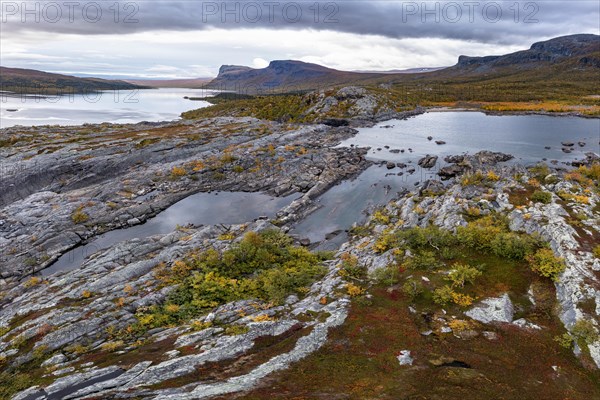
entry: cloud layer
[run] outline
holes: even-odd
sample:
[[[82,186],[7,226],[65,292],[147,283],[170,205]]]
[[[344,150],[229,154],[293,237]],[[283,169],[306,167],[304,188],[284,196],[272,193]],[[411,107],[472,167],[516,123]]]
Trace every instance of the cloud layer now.
[[[459,54],[481,55],[502,53],[528,47],[532,42],[572,33],[599,33],[600,2],[596,1],[438,1],[339,1],[335,2],[235,1],[116,1],[11,1],[1,0],[2,56],[1,64],[69,72],[128,74],[140,76],[204,76],[214,74],[220,64],[233,63],[262,66],[265,60],[293,58],[322,63],[331,67],[346,69],[389,69],[453,64]]]

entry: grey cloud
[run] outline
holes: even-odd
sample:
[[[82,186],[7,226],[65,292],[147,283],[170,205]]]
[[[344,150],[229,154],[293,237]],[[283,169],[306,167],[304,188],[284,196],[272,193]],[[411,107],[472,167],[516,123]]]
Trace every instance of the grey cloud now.
[[[501,44],[529,43],[538,39],[580,32],[599,33],[600,2],[592,1],[426,1],[298,1],[294,2],[282,1],[119,1],[117,21],[113,1],[78,1],[79,5],[73,8],[73,21],[69,21],[69,10],[64,1],[26,1],[28,9],[38,8],[40,23],[34,21],[35,13],[24,15],[22,1],[10,1],[2,0],[2,28],[3,32],[36,31],[89,35],[102,34],[122,34],[164,30],[191,31],[212,28],[254,28],[330,30],[351,33],[380,35],[392,38],[443,38]],[[96,23],[96,3],[101,6],[102,16]],[[53,23],[57,4],[63,16]],[[302,11],[302,17],[297,17],[297,4]],[[502,18],[497,18],[496,10],[501,10]],[[261,16],[257,19],[256,9],[261,10]],[[319,13],[315,14],[314,4],[318,5]],[[456,13],[458,9],[462,13],[459,19]],[[228,14],[226,10],[237,10]],[[84,9],[88,13],[84,19]]]

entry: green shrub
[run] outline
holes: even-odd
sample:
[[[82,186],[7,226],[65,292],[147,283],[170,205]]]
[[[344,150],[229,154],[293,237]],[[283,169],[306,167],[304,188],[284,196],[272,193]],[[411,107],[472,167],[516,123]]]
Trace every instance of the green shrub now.
[[[392,286],[398,283],[400,275],[400,271],[398,267],[394,265],[391,265],[384,268],[380,268],[374,271],[372,277],[377,283],[383,285],[388,286]]]
[[[450,280],[452,287],[463,287],[467,283],[473,283],[477,277],[481,276],[482,272],[475,268],[468,265],[458,263],[453,266],[453,268],[445,279]]]
[[[518,234],[513,232],[499,233],[490,243],[491,250],[496,256],[518,260],[522,260],[528,255],[534,252],[541,245],[540,240],[536,237],[528,235]]]
[[[551,172],[549,168],[546,164],[542,163],[540,163],[535,166],[529,168],[530,173],[540,182],[543,182],[546,176],[547,176],[552,173]]]
[[[594,247],[593,252],[594,257],[600,259],[600,245],[598,245]]]
[[[535,202],[543,203],[544,204],[548,204],[551,202],[552,198],[552,194],[549,192],[538,190],[536,190],[531,196],[531,200]]]
[[[555,256],[551,249],[546,248],[542,248],[535,253],[527,257],[529,263],[532,270],[542,276],[551,278],[553,281],[557,281],[559,276],[564,270],[566,266],[563,259]]]
[[[600,337],[594,325],[590,320],[586,320],[580,319],[574,325],[571,330],[572,335],[576,340],[581,341],[589,345],[600,339]]]
[[[242,325],[232,325],[225,328],[225,334],[227,335],[234,336],[243,334],[247,333],[249,330],[248,326]]]
[[[412,279],[408,279],[402,286],[402,291],[412,300],[413,300],[423,293],[424,289],[422,284],[420,281]]]
[[[366,274],[366,270],[363,266],[358,263],[358,258],[347,253],[346,253],[341,256],[342,262],[340,268],[338,272],[341,276],[353,279],[360,279],[364,278]]]
[[[464,246],[481,250],[489,249],[493,240],[501,233],[508,231],[506,221],[498,220],[491,216],[486,216],[474,221],[469,222],[467,226],[461,226],[457,228],[457,237],[459,242]]]
[[[324,275],[326,269],[320,264],[328,254],[315,254],[304,248],[292,246],[291,238],[277,230],[269,230],[260,233],[248,232],[240,242],[232,245],[229,249],[221,253],[214,249],[210,249],[200,254],[190,254],[187,259],[175,261],[171,267],[159,271],[159,277],[169,285],[179,285],[168,296],[165,304],[142,309],[137,315],[139,324],[145,328],[173,325],[196,317],[215,307],[234,301],[253,298],[280,304],[289,295],[295,293],[300,295],[306,292],[310,284]]]
[[[436,289],[433,293],[433,301],[437,304],[443,306],[453,301],[455,293],[451,287],[447,285]]]
[[[0,399],[8,399],[12,398],[15,394],[30,387],[34,385],[35,383],[33,379],[29,374],[23,373],[17,373],[5,371],[0,372]]]
[[[456,239],[450,231],[441,229],[433,224],[424,228],[418,227],[411,228],[403,231],[398,232],[398,238],[405,241],[406,244],[412,249],[417,249],[427,247],[437,249],[444,247],[452,246],[456,244]]]
[[[81,224],[86,222],[89,220],[89,216],[83,211],[83,206],[79,206],[71,215],[71,220],[76,224]]]
[[[572,336],[568,333],[563,333],[565,334],[555,336],[553,340],[559,344],[559,346],[560,346],[567,349],[571,349],[573,346],[573,340]]]
[[[438,268],[440,264],[434,252],[426,250],[421,250],[416,254],[412,257],[407,259],[405,266],[410,269],[427,270],[432,270]]]

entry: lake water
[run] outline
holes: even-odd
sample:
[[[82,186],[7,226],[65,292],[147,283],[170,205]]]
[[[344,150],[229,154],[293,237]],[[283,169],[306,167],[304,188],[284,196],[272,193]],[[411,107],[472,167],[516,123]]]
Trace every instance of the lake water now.
[[[191,101],[183,97],[204,97],[213,95],[219,92],[203,89],[188,89],[162,88],[160,89],[105,91],[83,95],[44,96],[22,95],[11,95],[4,92],[0,93],[0,128],[4,128],[19,125],[29,126],[38,125],[78,125],[86,123],[100,123],[104,122],[121,123],[135,123],[143,121],[166,121],[178,119],[181,113],[188,110],[210,106],[207,101]]]
[[[158,234],[164,234],[172,232],[178,225],[183,226],[189,224],[200,225],[223,224],[236,224],[248,222],[261,216],[274,217],[277,211],[291,203],[298,195],[291,195],[286,197],[278,198],[259,193],[233,192],[216,192],[212,193],[198,193],[190,196],[176,203],[143,224],[128,228],[111,231],[99,236],[86,245],[78,247],[62,255],[55,263],[43,270],[42,274],[46,276],[58,271],[70,270],[81,265],[86,258],[102,249],[106,249],[120,242],[135,238],[143,238]]]
[[[575,117],[529,116],[492,116],[477,112],[431,112],[404,120],[389,120],[368,128],[361,128],[357,135],[340,143],[341,147],[357,146],[371,148],[366,158],[378,163],[389,161],[396,163],[405,163],[407,167],[388,170],[385,166],[376,165],[369,168],[353,180],[340,183],[332,188],[317,200],[321,208],[294,227],[292,232],[309,238],[314,242],[322,242],[329,233],[341,230],[339,234],[318,246],[323,249],[334,249],[348,239],[344,231],[364,219],[364,210],[377,205],[387,204],[400,190],[414,188],[416,184],[432,179],[439,179],[437,171],[446,164],[443,160],[444,156],[490,150],[511,154],[516,158],[510,162],[533,164],[545,159],[565,162],[583,158],[586,152],[600,153],[600,119],[588,119]],[[416,163],[427,154],[440,156],[436,166],[430,169],[422,169]],[[562,141],[575,142],[573,153],[562,153]],[[395,149],[404,149],[404,153],[391,153]],[[443,140],[447,144],[437,145],[435,140]],[[579,141],[587,143],[582,147],[578,146]]]
[[[558,117],[535,115],[515,115],[493,116],[478,112],[430,112],[405,120],[393,120],[384,122],[370,128],[361,128],[356,136],[343,142],[340,146],[348,146],[352,144],[362,147],[372,147],[368,157],[375,160],[387,160],[399,162],[415,161],[427,154],[431,154],[441,156],[468,153],[472,154],[482,150],[498,151],[513,155],[516,162],[527,163],[537,162],[544,158],[551,160],[568,161],[584,157],[585,152],[600,152],[600,119],[572,117]],[[574,151],[568,154],[561,151],[563,141],[575,142]],[[405,153],[393,154],[388,151],[392,149],[406,149]],[[436,145],[435,140],[444,140],[446,145]],[[577,145],[579,141],[587,143],[583,148]],[[384,126],[394,126],[391,128],[381,128]],[[428,135],[432,137],[431,141],[427,140]],[[544,148],[550,145],[550,151]],[[412,149],[413,153],[408,152],[408,148]],[[389,150],[384,148],[389,145]]]

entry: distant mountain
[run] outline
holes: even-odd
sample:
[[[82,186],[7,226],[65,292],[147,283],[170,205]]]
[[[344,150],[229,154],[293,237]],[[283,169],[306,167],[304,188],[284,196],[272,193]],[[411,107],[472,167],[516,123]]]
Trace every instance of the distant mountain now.
[[[380,71],[376,71],[366,70],[354,71],[357,72],[364,73],[387,74],[408,74],[423,73],[432,72],[440,70],[447,68],[448,67],[417,67],[419,68],[399,69]]]
[[[67,75],[58,74],[29,69],[0,67],[0,90],[21,93],[47,94],[64,93],[83,93],[101,90],[127,90],[147,87],[118,80],[110,80],[95,78],[83,78]]]
[[[140,85],[149,86],[153,88],[202,88],[209,82],[213,80],[213,78],[191,78],[189,79],[126,79],[125,81],[132,84]]]
[[[383,75],[378,73],[364,73],[341,71],[329,68],[316,64],[290,60],[279,60],[270,62],[268,68],[256,69],[244,66],[224,65],[220,68],[218,76],[205,87],[223,90],[232,90],[243,92],[268,91],[269,89],[284,88],[289,91],[317,88],[321,86],[353,82],[379,77]]]
[[[530,49],[505,55],[478,57],[460,56],[456,65],[446,68],[420,68],[379,72],[353,72],[341,71],[314,64],[297,61],[272,61],[267,68],[257,69],[241,66],[224,65],[220,68],[218,76],[205,87],[242,92],[277,90],[282,91],[306,90],[345,84],[371,85],[393,83],[437,82],[485,80],[506,80],[517,81],[530,80],[547,82],[550,78],[565,81],[581,80],[587,82],[600,81],[600,36],[591,34],[578,34],[555,38],[533,44]]]
[[[464,73],[474,74],[500,72],[512,69],[516,71],[539,68],[543,66],[557,65],[565,62],[577,65],[583,68],[600,68],[600,36],[592,34],[579,34],[554,38],[549,40],[535,43],[529,49],[505,55],[478,57],[460,56],[456,65],[450,68],[445,72],[458,71]]]

